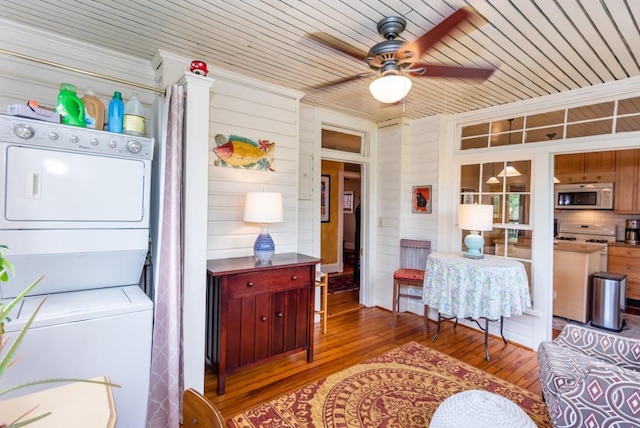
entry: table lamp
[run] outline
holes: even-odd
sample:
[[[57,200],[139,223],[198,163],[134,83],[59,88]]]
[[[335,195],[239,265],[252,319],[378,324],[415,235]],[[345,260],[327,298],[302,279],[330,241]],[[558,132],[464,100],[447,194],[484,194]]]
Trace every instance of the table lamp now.
[[[275,251],[274,241],[268,233],[267,224],[272,223],[283,222],[283,211],[282,194],[270,192],[251,192],[246,195],[243,221],[248,222],[261,223],[261,231],[254,244],[254,256],[257,261],[262,264],[269,264]]]
[[[471,231],[464,239],[464,243],[467,248],[467,252],[463,253],[463,256],[474,259],[481,259],[485,256],[480,252],[484,245],[484,237],[478,232],[483,231],[488,231],[493,229],[493,205],[461,204],[458,210],[458,228]]]

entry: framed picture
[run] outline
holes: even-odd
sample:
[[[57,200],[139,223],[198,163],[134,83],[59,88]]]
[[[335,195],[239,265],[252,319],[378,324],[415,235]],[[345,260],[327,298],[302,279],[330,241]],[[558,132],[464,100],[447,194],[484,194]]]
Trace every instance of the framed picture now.
[[[344,191],[343,196],[343,213],[348,214],[353,214],[354,212],[354,191]]]
[[[412,203],[412,212],[415,213],[430,214],[432,211],[432,185],[425,185],[421,186],[413,186]]]
[[[321,178],[320,206],[321,214],[321,222],[330,222],[330,175],[322,175]]]

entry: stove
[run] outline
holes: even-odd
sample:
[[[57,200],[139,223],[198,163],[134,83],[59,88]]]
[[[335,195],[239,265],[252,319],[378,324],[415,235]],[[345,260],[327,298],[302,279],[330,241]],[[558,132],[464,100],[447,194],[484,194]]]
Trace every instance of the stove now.
[[[558,230],[558,234],[555,238],[555,243],[560,243],[574,245],[591,245],[598,246],[601,252],[600,265],[600,270],[606,273],[607,269],[608,243],[616,241],[616,226],[608,224],[595,224],[573,223],[561,223]]]
[[[556,240],[565,242],[570,241],[596,243],[605,244],[609,242],[615,242],[616,238],[616,226],[613,225],[575,223],[561,223],[557,235]]]

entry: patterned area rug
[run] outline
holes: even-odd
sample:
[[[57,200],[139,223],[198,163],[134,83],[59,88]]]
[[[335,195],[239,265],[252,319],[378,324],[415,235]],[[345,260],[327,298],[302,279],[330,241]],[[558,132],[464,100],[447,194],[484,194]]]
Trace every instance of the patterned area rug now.
[[[344,427],[426,427],[439,404],[451,395],[465,390],[478,389],[489,391],[505,397],[519,405],[539,427],[550,427],[546,406],[538,395],[415,342],[412,342],[311,384],[240,414],[228,421],[229,427],[238,428],[273,427],[316,427],[331,428]]]
[[[328,285],[328,293],[331,294],[339,292],[353,290],[359,288],[357,284],[354,284],[354,277],[352,273],[347,275],[334,276],[330,275]]]

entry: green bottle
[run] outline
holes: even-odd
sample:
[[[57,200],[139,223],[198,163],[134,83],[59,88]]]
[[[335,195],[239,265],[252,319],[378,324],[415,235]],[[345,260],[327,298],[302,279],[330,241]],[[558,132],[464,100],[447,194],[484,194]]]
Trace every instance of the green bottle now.
[[[61,123],[74,126],[82,127],[86,127],[85,118],[85,107],[81,100],[77,95],[75,85],[67,83],[62,83],[60,86],[60,91],[58,95],[57,104],[55,111],[59,113],[61,118]]]

